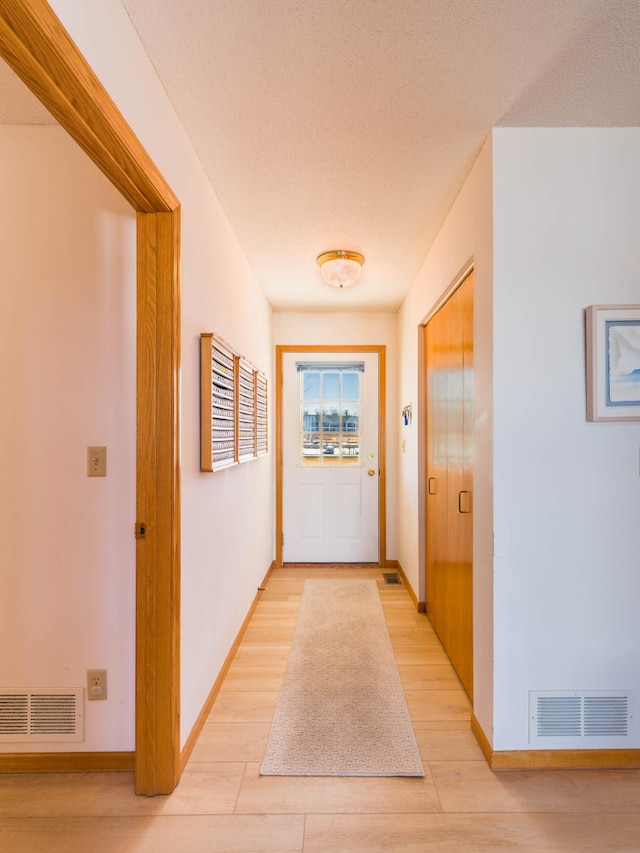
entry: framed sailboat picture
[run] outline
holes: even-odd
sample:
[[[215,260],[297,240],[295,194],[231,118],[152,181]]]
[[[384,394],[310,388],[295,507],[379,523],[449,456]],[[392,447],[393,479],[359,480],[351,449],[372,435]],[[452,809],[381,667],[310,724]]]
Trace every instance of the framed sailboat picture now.
[[[587,409],[587,421],[640,421],[640,305],[591,305],[586,310]]]

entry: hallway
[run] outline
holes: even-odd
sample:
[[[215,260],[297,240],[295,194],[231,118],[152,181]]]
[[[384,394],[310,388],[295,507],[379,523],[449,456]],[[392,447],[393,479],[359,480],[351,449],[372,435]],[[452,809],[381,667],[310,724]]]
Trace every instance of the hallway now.
[[[0,776],[0,848],[5,853],[197,853],[367,851],[485,851],[519,849],[535,851],[638,851],[640,847],[640,772],[587,771],[490,772],[469,728],[471,706],[426,616],[417,613],[404,586],[385,586],[380,568],[334,567],[316,568],[300,566],[273,571],[177,790],[171,796],[146,799],[133,796],[132,774],[67,774]],[[293,634],[304,578],[309,576],[376,578],[426,773],[425,778],[303,778],[258,776]]]

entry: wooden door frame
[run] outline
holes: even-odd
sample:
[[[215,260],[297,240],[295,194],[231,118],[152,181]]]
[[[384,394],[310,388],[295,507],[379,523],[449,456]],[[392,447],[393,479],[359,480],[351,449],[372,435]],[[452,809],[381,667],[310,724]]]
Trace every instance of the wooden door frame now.
[[[136,520],[146,525],[146,538],[136,541],[136,732],[135,763],[136,793],[148,795],[171,792],[178,782],[180,751],[179,717],[180,705],[179,639],[180,617],[180,494],[179,439],[180,290],[179,271],[180,239],[180,203],[169,186],[45,0],[2,0],[0,7],[0,55],[137,212],[137,380]]]
[[[276,566],[282,567],[283,507],[282,493],[283,487],[283,354],[289,352],[312,353],[378,353],[378,420],[379,504],[378,522],[379,526],[379,566],[386,566],[386,345],[349,345],[345,346],[331,345],[276,345],[276,352],[276,487]]]

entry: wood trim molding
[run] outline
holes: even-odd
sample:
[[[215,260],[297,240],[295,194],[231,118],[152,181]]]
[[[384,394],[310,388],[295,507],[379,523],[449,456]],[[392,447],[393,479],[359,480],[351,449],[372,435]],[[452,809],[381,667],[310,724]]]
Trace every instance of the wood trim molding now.
[[[275,553],[276,557],[275,562],[276,566],[282,567],[283,563],[283,499],[282,492],[283,470],[283,350],[282,346],[276,346],[275,383],[275,412],[276,420],[275,437],[276,491],[276,517],[275,522],[276,534]]]
[[[169,211],[178,207],[178,200],[51,8],[45,0],[3,0],[0,9],[0,54],[16,73],[137,211]]]
[[[198,716],[183,748],[180,759],[180,776],[184,770],[199,737],[230,668],[239,646],[243,639],[251,619],[262,596],[275,565],[273,560],[264,579],[258,588],[256,595],[243,622],[206,700]]]
[[[142,794],[170,793],[179,781],[180,638],[180,477],[179,454],[179,368],[180,334],[178,265],[180,241],[180,209],[170,213],[139,213],[137,217],[138,299],[137,328],[137,476],[136,521],[145,525],[146,537],[136,541],[137,584],[136,697],[136,792]]]
[[[283,423],[283,353],[288,352],[313,353],[348,352],[353,353],[377,353],[379,358],[379,382],[378,395],[379,421],[378,425],[379,439],[378,446],[379,468],[379,566],[387,565],[386,556],[386,345],[276,345],[276,406],[276,566],[282,567],[283,503],[282,499],[283,477],[282,437]]]
[[[491,769],[496,771],[507,770],[517,770],[570,769],[574,770],[589,769],[640,769],[640,749],[595,749],[591,750],[544,750],[522,751],[499,751],[492,754]]]
[[[640,749],[540,750],[494,751],[476,718],[472,714],[471,729],[492,771],[568,769],[574,770],[589,769],[640,769]]]
[[[398,573],[401,577],[404,585],[411,598],[416,609],[419,612],[425,612],[424,609],[421,611],[418,599],[401,565],[398,560],[388,560],[386,564],[388,567],[396,569]]]
[[[492,763],[493,751],[490,743],[476,717],[472,712],[471,719],[471,730],[479,745],[485,759],[490,768],[492,767]]]
[[[386,346],[377,347],[379,359],[379,383],[378,416],[379,446],[378,445],[379,473],[379,560],[381,566],[386,564],[386,532],[387,528],[386,513]]]
[[[95,772],[134,771],[134,752],[70,752],[66,753],[9,753],[0,755],[0,774],[36,773]]]
[[[0,6],[0,54],[138,213],[138,333],[137,520],[147,523],[147,538],[137,544],[136,791],[148,795],[171,792],[179,779],[179,608],[180,566],[179,423],[179,201],[52,10],[45,0],[4,0]]]

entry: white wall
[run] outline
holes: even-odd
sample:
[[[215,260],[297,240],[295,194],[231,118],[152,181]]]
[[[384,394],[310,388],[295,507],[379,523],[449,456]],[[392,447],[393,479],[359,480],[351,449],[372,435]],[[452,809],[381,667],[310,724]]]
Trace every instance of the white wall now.
[[[640,423],[586,423],[585,414],[584,308],[591,304],[640,303],[640,129],[499,129],[494,131],[494,327],[495,653],[495,749],[528,749],[528,690],[635,689],[640,698],[640,480],[638,466]]]
[[[398,549],[398,506],[395,497],[397,493],[397,463],[399,448],[400,412],[401,408],[396,381],[398,366],[397,327],[397,313],[312,313],[278,312],[273,315],[274,345],[373,345],[386,347],[386,415],[387,531],[387,559],[397,559]]]
[[[181,444],[182,554],[181,667],[181,739],[184,744],[273,557],[273,468],[271,455],[215,474],[199,473],[199,333],[215,331],[271,378],[272,351],[271,310],[150,63],[119,0],[102,0],[89,4],[81,0],[53,0],[54,10],[179,198],[182,206],[181,286],[182,296]],[[250,518],[251,536],[246,535],[246,519]]]
[[[475,369],[474,586],[475,714],[495,750],[531,749],[528,736],[528,690],[634,690],[640,695],[640,627],[638,623],[640,531],[639,423],[591,424],[585,421],[584,308],[591,304],[640,303],[640,245],[637,239],[640,201],[640,129],[496,129],[475,164],[400,312],[400,398],[404,401],[418,396],[418,325],[469,258],[475,262]],[[423,535],[418,474],[420,423],[414,420],[399,469],[399,555],[412,584],[419,580],[422,558],[418,543]],[[495,530],[495,560],[491,552]],[[639,744],[636,732],[630,746]]]
[[[398,500],[399,528],[399,560],[420,599],[424,601],[424,486],[419,477],[420,470],[424,470],[423,448],[425,421],[417,401],[424,399],[420,383],[423,376],[418,343],[422,332],[421,325],[425,318],[471,260],[475,263],[474,288],[474,674],[474,712],[487,736],[491,735],[493,687],[492,482],[492,149],[489,138],[479,155],[415,281],[402,306],[399,317],[399,398],[404,405],[412,401],[414,414],[411,427],[402,427],[402,436],[406,441],[406,452],[400,455]]]
[[[108,700],[86,704],[84,744],[0,744],[0,751],[133,750],[134,740],[135,551],[132,530],[135,508],[135,222],[133,210],[59,127],[42,127],[0,127],[0,235],[3,273],[0,279],[0,385],[3,397],[0,424],[0,535],[2,550],[0,609],[0,686],[21,688],[85,687],[87,668],[108,669]],[[86,446],[107,445],[107,478],[86,478]]]

